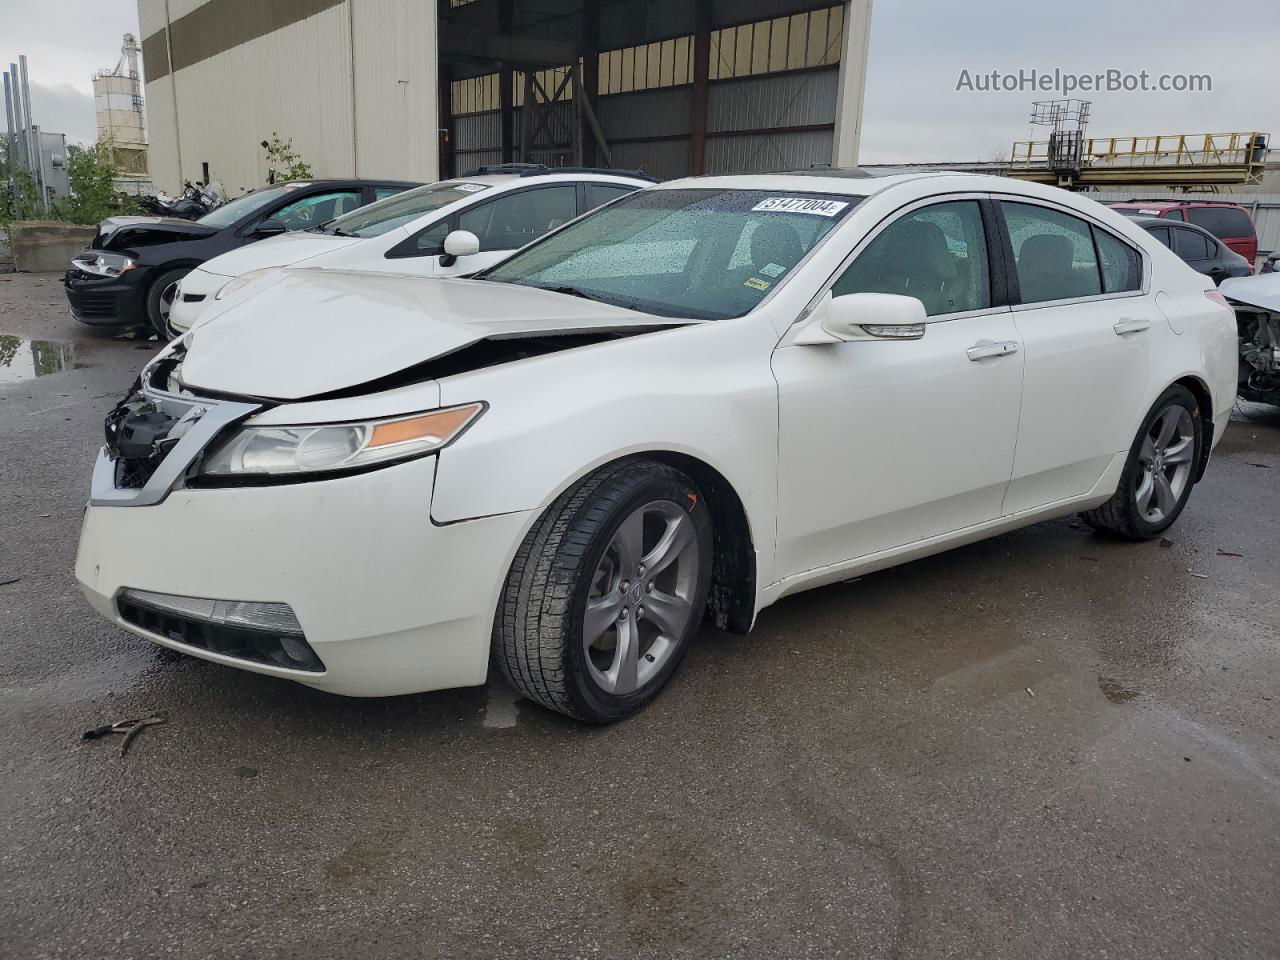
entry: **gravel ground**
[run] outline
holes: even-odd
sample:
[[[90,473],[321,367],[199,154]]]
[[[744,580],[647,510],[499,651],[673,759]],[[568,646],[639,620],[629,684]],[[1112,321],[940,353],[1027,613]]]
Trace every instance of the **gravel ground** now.
[[[156,346],[93,333],[71,322],[57,277],[0,275],[0,333],[72,344],[73,368],[0,387],[0,576],[0,648],[0,957],[613,958],[1280,957],[1280,410],[1243,410],[1167,544],[1108,543],[1072,520],[1047,523],[874,576],[790,598],[765,612],[750,638],[705,631],[669,689],[644,715],[610,729],[588,729],[530,705],[501,685],[378,701],[347,700],[164,652],[97,619],[80,597],[70,570],[102,417]],[[171,721],[143,733],[122,762],[116,742],[79,742],[84,728],[159,710]]]

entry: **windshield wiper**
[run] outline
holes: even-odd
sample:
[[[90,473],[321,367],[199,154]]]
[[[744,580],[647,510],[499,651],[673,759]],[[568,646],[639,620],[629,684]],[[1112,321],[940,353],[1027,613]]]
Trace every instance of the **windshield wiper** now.
[[[553,287],[539,287],[540,289],[590,300],[600,302],[600,298],[589,294],[577,287],[565,285]]]

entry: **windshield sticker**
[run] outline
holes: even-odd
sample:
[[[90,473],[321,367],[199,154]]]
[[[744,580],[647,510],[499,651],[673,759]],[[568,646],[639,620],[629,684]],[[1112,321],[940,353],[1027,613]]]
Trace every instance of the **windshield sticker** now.
[[[831,218],[835,216],[850,206],[847,202],[791,197],[770,197],[761,201],[753,208],[753,212],[775,212],[807,214]]]
[[[755,277],[751,277],[745,281],[744,285],[757,290],[763,291],[768,289],[771,285],[770,283]]]
[[[759,272],[764,275],[775,279],[785,273],[788,268],[775,263],[770,263],[759,269]]]
[[[1156,216],[1160,216],[1160,211],[1153,209],[1141,209],[1137,212],[1144,215]]]
[[[457,184],[455,188],[459,191],[467,193],[474,193],[483,191],[489,188],[485,185],[468,183]]]

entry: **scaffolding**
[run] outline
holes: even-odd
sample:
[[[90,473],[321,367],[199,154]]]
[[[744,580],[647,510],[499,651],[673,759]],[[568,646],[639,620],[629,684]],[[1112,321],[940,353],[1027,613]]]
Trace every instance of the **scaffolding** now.
[[[1137,185],[1160,185],[1175,188],[1215,190],[1219,186],[1260,184],[1268,151],[1269,134],[1254,132],[1136,136],[1080,139],[1077,166],[1062,164],[1063,141],[1021,141],[1014,144],[1010,164],[1010,176],[1025,180],[1053,184],[1072,189],[1098,188],[1114,184]]]

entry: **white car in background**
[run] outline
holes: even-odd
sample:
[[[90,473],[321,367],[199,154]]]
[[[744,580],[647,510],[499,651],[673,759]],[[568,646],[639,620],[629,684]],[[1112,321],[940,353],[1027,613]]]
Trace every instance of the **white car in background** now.
[[[546,167],[534,164],[506,164],[481,169],[474,175],[414,188],[334,219],[314,229],[281,235],[213,258],[183,276],[168,317],[172,337],[189,330],[210,305],[275,268],[298,265],[447,278],[491,266],[519,248],[595,207],[657,182],[639,172]],[[475,241],[463,236],[456,250],[445,250],[449,234],[461,231],[475,236]],[[466,256],[465,263],[459,262],[458,252]]]
[[[746,633],[762,609],[789,595],[1078,511],[1099,531],[1136,540],[1158,537],[1180,514],[1232,415],[1237,375],[1236,318],[1214,286],[1130,220],[1078,194],[997,177],[938,174],[865,179],[824,172],[676,180],[627,196],[545,237],[475,278],[442,280],[301,268],[266,276],[157,356],[110,416],[83,525],[75,573],[93,607],[128,631],[197,657],[347,695],[382,696],[483,683],[493,662],[528,699],[592,723],[616,720],[641,709],[671,678],[708,612],[718,626]]]

